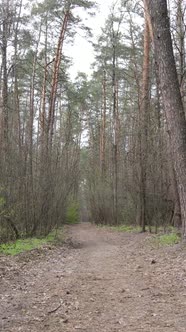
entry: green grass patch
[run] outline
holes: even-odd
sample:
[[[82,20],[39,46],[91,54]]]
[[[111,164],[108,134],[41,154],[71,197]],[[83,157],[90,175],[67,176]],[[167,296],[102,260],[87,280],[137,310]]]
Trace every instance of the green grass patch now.
[[[137,226],[125,225],[119,225],[117,226],[112,226],[111,229],[115,231],[122,232],[140,232],[141,228]]]
[[[154,237],[153,236],[152,243],[158,246],[172,246],[179,243],[181,240],[180,236],[174,232],[172,232],[172,233],[160,235],[158,235]]]
[[[14,242],[4,243],[6,244],[0,244],[0,253],[7,255],[11,255],[14,256],[21,253],[35,249],[43,248],[42,247],[42,246],[51,244],[55,244],[61,241],[62,241],[62,230],[57,231],[59,232],[54,231],[52,232],[47,236],[43,238],[32,238],[20,239]]]
[[[175,227],[168,225],[166,226],[158,226],[157,230],[157,234],[161,233],[162,234],[175,232]],[[150,229],[149,228],[148,224],[146,227],[146,231],[149,232],[150,232],[150,230],[151,228],[151,233],[154,233],[155,235],[156,231],[156,227],[154,225],[150,226]]]
[[[106,226],[108,225],[104,226],[106,225],[101,226],[103,225],[98,225],[98,227],[102,228],[106,228],[114,231],[121,232],[140,232],[141,230],[142,229],[138,226],[125,225],[109,226],[110,225]]]

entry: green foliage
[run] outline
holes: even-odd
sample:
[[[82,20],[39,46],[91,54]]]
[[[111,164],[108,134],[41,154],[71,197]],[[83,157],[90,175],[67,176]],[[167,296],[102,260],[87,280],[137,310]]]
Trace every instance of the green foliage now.
[[[130,193],[126,193],[125,191],[125,203],[123,208],[122,206],[121,213],[121,223],[127,225],[131,225],[135,219],[136,217],[136,208],[134,202],[134,201],[131,197]]]
[[[68,206],[67,209],[66,215],[66,219],[67,223],[71,224],[75,224],[79,222],[79,204],[75,201],[71,201]]]
[[[34,238],[20,239],[14,242],[11,242],[3,244],[0,245],[0,253],[7,255],[11,255],[14,256],[23,252],[28,251],[35,249],[41,248],[43,245],[52,244],[53,244],[62,240],[62,234],[61,230],[57,233],[54,231],[50,233],[47,237],[43,238]]]
[[[5,198],[1,196],[0,199],[0,210],[3,206],[4,208],[5,202],[6,204]]]
[[[5,193],[6,191],[4,187],[4,186],[1,185],[0,188],[0,211],[3,207],[4,209],[4,207],[6,203]]]
[[[152,239],[152,244],[154,244],[158,246],[172,246],[179,243],[181,240],[180,236],[174,232],[172,232],[172,233],[160,235],[158,235]]]

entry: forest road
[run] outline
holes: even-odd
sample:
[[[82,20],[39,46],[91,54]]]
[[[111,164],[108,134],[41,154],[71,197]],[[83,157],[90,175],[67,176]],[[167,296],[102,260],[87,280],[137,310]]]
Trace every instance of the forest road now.
[[[0,256],[0,331],[16,332],[20,331],[25,332],[72,332],[76,331],[85,332],[110,332],[114,331],[133,332],[141,331],[146,332],[186,332],[186,254],[185,249],[179,247],[153,248],[149,243],[149,234],[120,233],[98,228],[87,223],[68,227],[68,244],[62,247],[51,248],[35,251],[31,253],[23,254],[13,258]]]

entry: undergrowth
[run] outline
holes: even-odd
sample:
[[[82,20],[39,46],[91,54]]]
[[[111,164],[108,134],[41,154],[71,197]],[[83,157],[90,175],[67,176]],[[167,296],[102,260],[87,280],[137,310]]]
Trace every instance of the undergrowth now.
[[[58,243],[62,241],[63,234],[62,230],[58,230],[58,232],[54,231],[49,234],[48,236],[41,238],[33,238],[19,239],[14,242],[12,242],[0,244],[0,253],[7,255],[11,255],[14,256],[21,253],[26,251],[30,251],[34,249],[38,249],[45,245],[54,244]]]
[[[172,246],[179,243],[181,241],[181,237],[176,233],[175,228],[171,227],[167,228],[168,233],[163,233],[164,229],[163,226],[161,229],[161,226],[158,230],[159,234],[154,235],[147,240],[153,245],[154,245],[158,247],[167,246]],[[112,231],[134,233],[139,233],[141,232],[141,228],[139,226],[125,225],[112,226],[106,225],[98,225],[99,228],[104,228],[112,230]],[[151,232],[152,234],[155,233],[155,227],[151,227]],[[149,232],[148,228],[147,231],[148,232]]]
[[[139,226],[123,225],[112,226],[106,225],[98,225],[98,227],[102,228],[106,228],[114,231],[121,232],[140,232],[141,228]]]
[[[79,215],[79,206],[78,202],[77,202],[73,200],[69,202],[66,213],[66,220],[67,224],[75,224],[79,223],[80,218]]]
[[[172,233],[157,235],[151,239],[152,244],[154,244],[158,246],[172,246],[179,243],[181,240],[180,236],[177,233],[173,232]]]

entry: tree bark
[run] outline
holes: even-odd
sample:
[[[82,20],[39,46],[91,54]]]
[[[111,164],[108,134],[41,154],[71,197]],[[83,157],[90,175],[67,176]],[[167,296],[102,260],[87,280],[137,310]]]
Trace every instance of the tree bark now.
[[[114,223],[118,225],[118,142],[117,123],[117,117],[118,113],[117,108],[117,97],[116,76],[116,49],[115,40],[116,36],[113,30],[113,52],[112,67],[113,65],[112,72],[112,78],[113,98],[113,209]]]
[[[15,126],[17,130],[17,137],[19,149],[19,152],[20,160],[22,160],[22,153],[21,134],[21,129],[20,110],[19,90],[18,72],[17,68],[18,64],[18,41],[19,27],[21,14],[22,6],[22,0],[21,0],[19,6],[19,11],[17,21],[15,28],[14,48],[14,55],[15,59],[14,68],[14,81],[15,79],[14,86],[14,98],[16,117],[16,121]]]
[[[29,171],[31,186],[32,191],[33,189],[33,136],[34,116],[34,107],[35,91],[35,87],[36,69],[37,61],[39,42],[40,44],[41,30],[42,25],[40,22],[40,26],[38,40],[36,46],[36,48],[33,61],[32,73],[30,91],[30,109],[29,128],[29,135],[28,133],[29,139]]]
[[[140,224],[144,233],[145,231],[145,227],[147,223],[146,210],[146,180],[147,160],[147,156],[148,122],[149,98],[149,88],[150,56],[150,33],[149,26],[146,13],[145,14],[145,21],[144,44],[144,52],[143,67],[142,86],[140,108]]]
[[[52,143],[53,133],[54,128],[55,108],[55,104],[57,91],[58,83],[59,72],[60,68],[61,60],[62,49],[64,41],[66,31],[69,19],[70,13],[70,5],[69,5],[64,15],[64,18],[63,23],[61,27],[60,35],[58,41],[57,49],[54,61],[54,65],[52,81],[51,87],[50,102],[49,108],[48,123],[48,135],[50,147],[51,147]]]
[[[8,28],[9,5],[9,1],[6,2],[8,3],[2,3],[3,11],[2,32],[2,44],[1,48],[2,56],[2,72],[3,76],[2,89],[2,103],[3,123],[2,127],[3,129],[3,135],[2,139],[3,143],[3,158],[5,162],[5,169],[7,172],[7,164],[8,142],[8,91],[8,83],[7,62],[7,53],[8,33]]]
[[[104,69],[103,86],[103,101],[102,114],[101,125],[100,144],[100,163],[101,177],[104,182],[105,179],[106,168],[105,157],[106,137],[106,111],[107,107],[106,96],[106,72]]]
[[[185,67],[185,40],[186,28],[184,25],[184,15],[183,0],[178,0],[177,3],[177,36],[176,40],[178,52],[178,67],[179,69],[178,76],[182,98],[184,98],[185,93],[184,89]]]
[[[174,56],[170,31],[170,24],[168,16],[167,4],[167,0],[147,0],[148,9],[151,19],[154,38],[155,55],[158,62],[158,67],[160,83],[162,94],[162,100],[167,122],[169,134],[169,143],[172,148],[172,153],[174,160],[174,168],[177,182],[180,201],[182,220],[183,238],[186,239],[186,122],[179,85]]]

